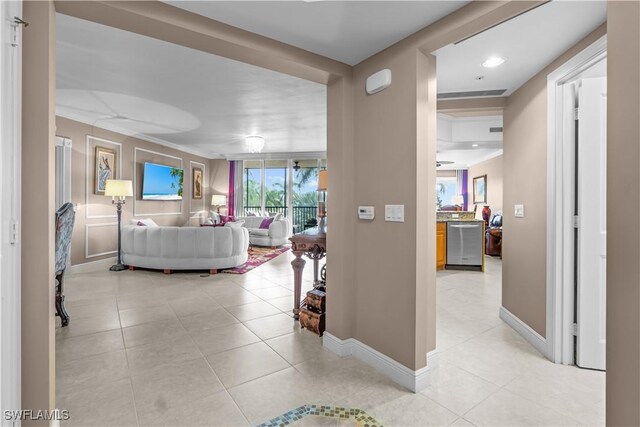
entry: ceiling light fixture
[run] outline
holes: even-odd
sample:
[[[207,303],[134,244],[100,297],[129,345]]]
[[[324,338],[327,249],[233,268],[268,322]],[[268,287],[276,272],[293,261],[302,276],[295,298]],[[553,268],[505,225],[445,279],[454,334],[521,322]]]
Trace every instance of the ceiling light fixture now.
[[[255,136],[248,136],[245,138],[245,142],[248,149],[251,153],[260,153],[264,147],[265,143],[265,139],[263,137],[253,135]]]
[[[501,57],[495,56],[494,56],[485,60],[482,64],[483,67],[488,68],[493,68],[502,65],[505,61],[505,59]]]
[[[477,147],[480,145],[478,144],[472,144],[472,147]]]

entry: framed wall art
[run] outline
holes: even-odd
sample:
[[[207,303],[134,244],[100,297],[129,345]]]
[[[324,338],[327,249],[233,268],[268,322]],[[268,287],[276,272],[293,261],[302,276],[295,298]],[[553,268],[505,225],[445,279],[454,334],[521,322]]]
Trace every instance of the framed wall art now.
[[[116,178],[116,158],[117,154],[114,150],[99,146],[95,146],[95,175],[94,180],[95,184],[94,189],[94,194],[104,195],[107,180]]]

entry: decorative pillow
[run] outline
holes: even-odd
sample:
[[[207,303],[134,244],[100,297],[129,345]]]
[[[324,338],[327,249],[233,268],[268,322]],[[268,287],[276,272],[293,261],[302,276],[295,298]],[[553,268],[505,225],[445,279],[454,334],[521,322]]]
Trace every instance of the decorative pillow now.
[[[219,215],[220,219],[220,223],[222,223],[224,224],[228,222],[232,222],[236,220],[235,219],[233,216],[226,216],[221,214]]]
[[[238,221],[228,221],[224,223],[225,228],[226,227],[235,228],[241,228],[245,221],[244,220],[240,220]]]
[[[142,219],[131,219],[130,222],[131,225],[142,225],[150,227],[158,227],[157,223],[156,223],[150,218],[146,218]]]
[[[270,226],[274,220],[274,217],[269,217],[263,219],[259,227],[261,229],[269,229]]]
[[[283,215],[281,213],[277,213],[274,217],[273,221],[279,221],[283,219]]]

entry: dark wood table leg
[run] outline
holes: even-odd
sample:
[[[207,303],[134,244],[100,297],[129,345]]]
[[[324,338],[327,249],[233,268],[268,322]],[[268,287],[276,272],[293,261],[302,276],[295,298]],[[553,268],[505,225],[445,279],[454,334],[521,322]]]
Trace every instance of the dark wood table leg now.
[[[319,258],[314,258],[316,257],[313,258],[314,266],[313,264],[314,270],[314,286],[315,286],[319,279]]]
[[[293,312],[295,321],[299,319],[299,316],[301,297],[302,275],[306,261],[302,257],[305,252],[299,251],[292,251],[296,258],[291,262],[293,268],[294,274],[294,305]]]

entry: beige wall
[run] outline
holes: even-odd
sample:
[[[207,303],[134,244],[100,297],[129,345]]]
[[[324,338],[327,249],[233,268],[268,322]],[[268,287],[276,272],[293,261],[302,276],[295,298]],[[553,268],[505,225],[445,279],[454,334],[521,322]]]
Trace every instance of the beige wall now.
[[[412,369],[423,368],[426,363],[426,353],[435,346],[435,328],[427,333],[427,326],[434,323],[434,313],[428,306],[429,297],[433,298],[435,286],[435,265],[424,261],[435,257],[435,227],[423,227],[434,215],[435,198],[435,58],[426,56],[416,49],[403,49],[379,55],[358,65],[354,71],[355,95],[355,137],[356,161],[355,198],[358,205],[373,205],[379,213],[374,221],[358,221],[355,226],[356,238],[356,308],[354,337]],[[369,75],[383,68],[391,69],[394,83],[386,90],[371,96],[364,91],[365,81]],[[405,223],[384,222],[384,204],[404,204]],[[379,315],[383,312],[394,312],[394,317]]]
[[[116,175],[122,179],[135,179],[134,198],[128,198],[123,208],[123,225],[133,218],[142,218],[149,217],[161,225],[183,225],[199,211],[210,209],[211,185],[215,185],[216,191],[226,194],[228,190],[228,162],[224,160],[211,160],[149,142],[60,117],[56,117],[56,134],[72,139],[72,202],[77,206],[76,221],[73,232],[71,261],[73,265],[94,261],[113,256],[117,246],[117,221],[114,208],[109,197],[94,194],[95,145],[115,150],[121,161],[116,160]],[[144,162],[151,162],[184,168],[184,192],[182,201],[150,201],[141,199],[143,170]],[[204,170],[205,191],[202,199],[192,199],[192,170],[195,166]],[[215,168],[212,175],[211,166]]]
[[[469,205],[469,210],[473,210],[473,178],[483,175],[487,175],[487,203],[490,207],[493,214],[503,210],[503,155],[499,156],[488,160],[475,165],[468,169],[468,183]],[[476,218],[482,219],[482,205],[478,205],[476,213]]]
[[[606,422],[607,426],[640,426],[640,266],[640,224],[636,218],[630,220],[626,212],[640,212],[640,2],[613,1],[608,3],[608,65],[607,182],[607,327]]]
[[[54,179],[55,79],[55,11],[52,3],[44,1],[24,1],[22,18],[31,24],[23,33],[22,114],[22,203],[21,234],[22,238],[21,331],[21,397],[22,409],[49,410],[55,408],[54,266]],[[23,425],[37,424],[32,421],[24,421]]]
[[[554,61],[510,96],[504,112],[504,153],[503,157],[504,185],[503,205],[505,213],[502,253],[503,259],[503,271],[502,302],[503,306],[542,336],[546,336],[546,248],[547,184],[546,180],[547,160],[547,75],[607,32],[604,24]],[[515,218],[513,214],[513,204],[525,204],[525,218]]]

